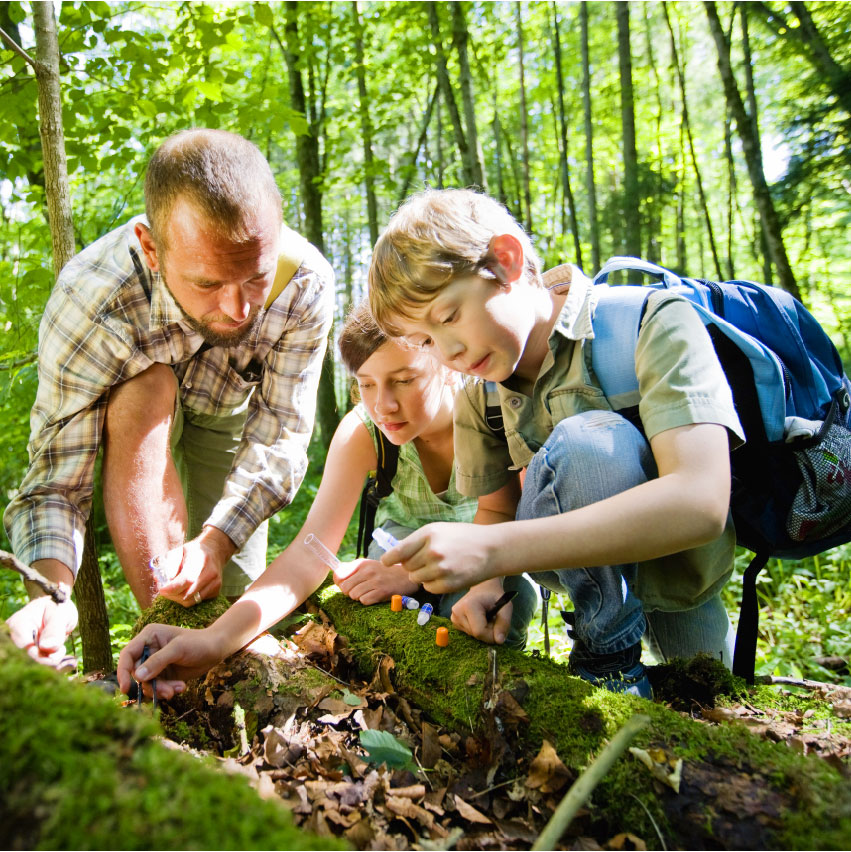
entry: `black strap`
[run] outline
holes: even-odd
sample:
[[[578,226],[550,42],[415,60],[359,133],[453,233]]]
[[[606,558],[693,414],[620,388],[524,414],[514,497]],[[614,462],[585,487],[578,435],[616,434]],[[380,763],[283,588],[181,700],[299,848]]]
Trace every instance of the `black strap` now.
[[[744,572],[742,597],[732,670],[734,674],[747,680],[748,683],[753,683],[755,674],[755,661],[759,614],[756,589],[757,576],[767,563],[769,556],[767,550],[757,553]]]
[[[397,471],[399,451],[399,447],[388,440],[376,425],[375,430],[377,441],[376,451],[378,464],[375,475],[368,478],[361,496],[357,545],[357,557],[365,557],[374,528],[376,512],[381,499],[391,494],[393,490],[392,481]]]

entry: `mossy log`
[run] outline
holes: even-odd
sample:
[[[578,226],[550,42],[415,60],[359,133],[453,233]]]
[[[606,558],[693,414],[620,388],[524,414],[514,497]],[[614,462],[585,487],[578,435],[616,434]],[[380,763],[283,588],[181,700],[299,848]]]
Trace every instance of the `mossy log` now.
[[[611,694],[569,675],[565,666],[500,647],[496,652],[455,630],[444,619],[434,618],[424,627],[417,627],[415,612],[392,613],[388,606],[362,607],[329,587],[316,598],[348,645],[364,676],[369,678],[385,656],[393,658],[396,689],[442,724],[460,732],[478,731],[489,737],[493,749],[505,748],[516,761],[536,752],[545,738],[554,745],[563,763],[579,773],[634,712],[649,714],[651,722],[632,744],[647,750],[660,749],[671,758],[684,760],[679,793],[653,779],[645,765],[629,756],[620,760],[594,794],[590,807],[592,819],[609,830],[602,837],[630,831],[652,844],[660,831],[668,848],[717,849],[844,849],[851,837],[851,783],[819,758],[801,756],[785,745],[760,739],[738,726],[708,726],[663,705],[632,696]],[[451,640],[447,648],[435,646],[436,627],[448,626]]]
[[[11,643],[5,623],[0,622],[0,815],[0,842],[5,849],[336,849],[345,847],[333,838],[319,838],[292,825],[289,813],[278,802],[262,800],[243,777],[227,775],[187,754],[166,748],[156,737],[160,728],[149,714],[117,706],[116,701],[97,688],[78,684],[32,661]]]

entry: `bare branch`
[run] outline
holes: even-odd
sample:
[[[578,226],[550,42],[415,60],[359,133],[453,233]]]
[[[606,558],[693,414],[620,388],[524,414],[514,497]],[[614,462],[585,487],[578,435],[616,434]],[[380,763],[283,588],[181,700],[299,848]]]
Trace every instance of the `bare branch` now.
[[[0,565],[16,571],[22,575],[24,579],[37,585],[58,604],[63,603],[67,598],[65,591],[56,584],[48,580],[37,571],[17,559],[13,554],[0,550]]]
[[[19,56],[32,67],[37,74],[39,70],[37,62],[0,27],[0,38],[7,46],[10,49]]]

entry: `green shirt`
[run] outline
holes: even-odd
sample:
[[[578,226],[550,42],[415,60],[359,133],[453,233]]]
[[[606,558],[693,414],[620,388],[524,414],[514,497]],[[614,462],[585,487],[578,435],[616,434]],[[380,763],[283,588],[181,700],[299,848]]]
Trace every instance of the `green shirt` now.
[[[389,520],[410,529],[416,529],[428,523],[441,521],[448,522],[472,522],[477,508],[477,501],[459,493],[456,487],[456,474],[453,468],[447,490],[438,496],[433,492],[424,471],[414,441],[400,445],[397,470],[392,482],[393,492],[381,500],[376,513],[375,526],[379,526]],[[355,409],[358,415],[370,433],[377,448],[376,426],[367,413],[363,405],[359,404]]]
[[[496,384],[505,427],[504,437],[493,432],[484,421],[485,393],[483,381],[469,379],[455,400],[455,446],[457,486],[462,493],[478,497],[492,493],[508,482],[512,472],[526,467],[560,421],[583,411],[612,409],[590,367],[593,342],[593,314],[597,293],[590,280],[573,266],[560,266],[544,274],[545,287],[570,282],[567,298],[549,340],[549,348],[530,397],[504,384]],[[635,360],[640,392],[639,413],[648,439],[668,429],[699,423],[718,423],[728,429],[732,446],[738,446],[744,438],[728,384],[701,319],[685,299],[665,290],[650,295],[636,346]],[[731,572],[736,535],[730,521],[723,536],[708,545],[640,565],[635,592],[649,609],[675,610],[690,608],[706,601],[719,590]]]

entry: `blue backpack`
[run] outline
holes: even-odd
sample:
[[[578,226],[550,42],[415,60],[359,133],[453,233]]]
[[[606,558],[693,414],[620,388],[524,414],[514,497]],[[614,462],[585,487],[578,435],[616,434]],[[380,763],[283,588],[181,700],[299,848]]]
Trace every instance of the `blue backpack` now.
[[[743,594],[733,667],[733,672],[753,682],[759,609],[756,594],[756,577],[771,557],[796,559],[814,555],[851,539],[851,387],[833,343],[807,309],[784,290],[745,281],[714,282],[680,277],[662,267],[636,258],[616,257],[609,261],[593,280],[600,288],[593,323],[595,337],[591,345],[592,367],[611,406],[640,427],[638,415],[639,388],[635,368],[635,347],[648,296],[653,289],[666,288],[685,296],[693,305],[707,329],[725,373],[746,438],[746,444],[731,453],[732,484],[731,505],[738,543],[756,553],[743,578]],[[661,279],[651,286],[606,286],[607,277],[618,269],[646,273]]]

